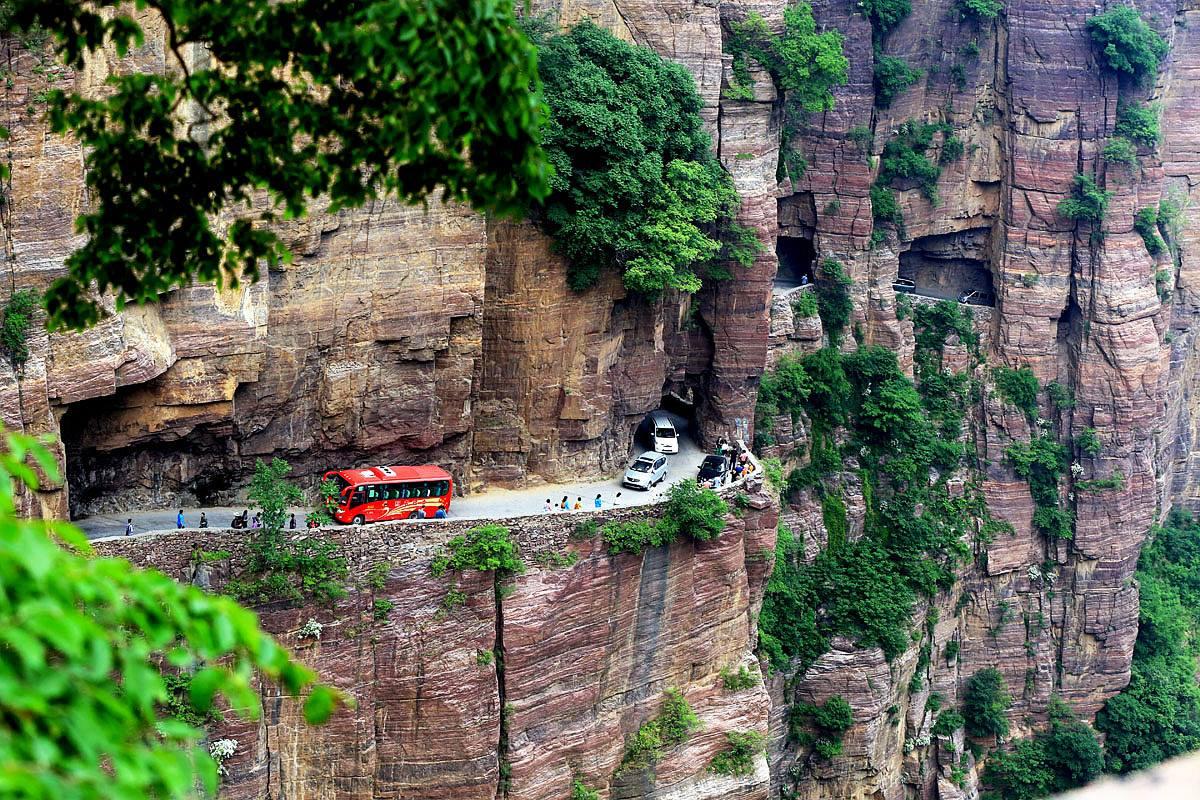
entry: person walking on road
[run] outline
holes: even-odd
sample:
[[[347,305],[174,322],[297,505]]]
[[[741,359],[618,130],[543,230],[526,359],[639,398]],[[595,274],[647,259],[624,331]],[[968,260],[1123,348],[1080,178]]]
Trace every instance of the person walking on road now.
[[[295,514],[291,513],[289,520],[289,530],[295,530],[297,526]]]
[[[203,511],[200,516],[199,525],[199,529],[208,529],[208,523],[206,515]]]
[[[578,496],[573,507],[573,510],[582,510],[582,498]]]
[[[597,510],[602,508],[602,496],[598,493],[595,498],[594,502],[594,506]]]
[[[612,502],[612,507],[615,508],[619,507],[621,504],[621,500],[622,492],[618,491],[615,496]]]
[[[125,536],[131,536],[133,533],[133,527],[132,520],[133,519],[129,518],[125,527]]]
[[[564,496],[561,501],[560,506],[561,510],[569,510],[569,496]]]
[[[183,529],[185,526],[185,520],[183,510],[180,508],[177,514],[176,523],[177,529]]]

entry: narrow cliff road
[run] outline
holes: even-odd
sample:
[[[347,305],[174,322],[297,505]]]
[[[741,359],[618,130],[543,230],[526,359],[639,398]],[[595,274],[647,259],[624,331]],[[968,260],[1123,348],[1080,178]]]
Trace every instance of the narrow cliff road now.
[[[450,519],[493,519],[542,513],[546,498],[557,504],[566,495],[572,505],[579,497],[584,509],[579,514],[594,511],[595,495],[601,494],[603,508],[611,508],[615,500],[622,506],[646,505],[660,501],[670,486],[686,478],[694,478],[705,454],[690,436],[682,419],[673,417],[680,434],[680,453],[668,456],[668,472],[665,480],[655,489],[644,491],[621,486],[621,475],[600,481],[546,484],[514,490],[494,489],[452,499]],[[74,522],[91,539],[123,535],[127,519],[133,518],[134,534],[174,530],[177,507],[89,516]],[[206,512],[209,528],[227,527],[234,516],[249,506],[223,507],[184,508],[185,522],[190,529],[197,526],[201,512]],[[308,508],[295,508],[298,526],[302,528]],[[435,520],[418,520],[406,524],[436,524]]]

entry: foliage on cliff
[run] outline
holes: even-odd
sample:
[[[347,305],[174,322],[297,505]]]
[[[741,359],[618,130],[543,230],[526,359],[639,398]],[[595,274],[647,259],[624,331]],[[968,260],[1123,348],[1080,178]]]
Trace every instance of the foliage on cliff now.
[[[29,358],[28,337],[32,314],[37,305],[37,294],[31,290],[19,290],[12,293],[6,302],[0,315],[0,344],[13,367],[19,370]]]
[[[1012,702],[1004,678],[996,668],[985,668],[973,674],[967,683],[964,691],[963,716],[967,732],[973,737],[994,737],[999,738],[1007,735],[1009,728],[1006,713]]]
[[[470,529],[466,534],[455,536],[447,542],[445,552],[438,554],[432,561],[431,568],[434,575],[439,577],[448,571],[459,572],[473,570],[494,572],[498,580],[523,573],[525,565],[519,554],[519,549],[508,528],[497,524],[489,524]]]
[[[1168,43],[1140,17],[1136,9],[1127,5],[1119,5],[1087,21],[1087,29],[1095,47],[1099,50],[1105,64],[1115,72],[1127,74],[1138,80],[1156,72],[1161,61],[1170,49]]]
[[[1010,750],[999,751],[989,756],[984,773],[984,782],[1000,800],[1035,800],[1085,785],[1100,774],[1104,762],[1101,747],[1092,729],[1082,721],[1058,698],[1052,698],[1049,710],[1050,728],[1020,741]]]
[[[823,500],[830,544],[810,564],[801,561],[802,549],[785,526],[780,528],[775,565],[759,619],[760,647],[779,670],[796,661],[806,666],[827,649],[830,635],[852,636],[861,646],[878,646],[890,660],[910,645],[911,612],[918,595],[932,596],[953,584],[955,565],[969,556],[968,539],[986,517],[980,494],[971,486],[960,496],[952,495],[946,483],[962,460],[961,421],[968,394],[965,378],[923,381],[919,391],[900,369],[893,352],[877,347],[864,347],[846,356],[829,347],[800,361],[786,360],[767,380],[772,411],[807,416],[813,443],[810,466],[794,472],[788,483],[791,491],[814,489]],[[970,324],[943,312],[920,321],[924,337],[918,337],[918,361],[929,365],[921,374],[941,375],[940,349],[957,324],[969,332]],[[851,479],[848,460],[859,463],[855,479],[867,504],[863,535],[857,542],[846,541],[843,492]]]
[[[1125,773],[1145,768],[1177,755],[1200,748],[1200,686],[1196,685],[1197,657],[1200,653],[1200,523],[1188,513],[1175,510],[1164,527],[1154,529],[1140,557],[1137,574],[1140,602],[1139,627],[1133,655],[1130,684],[1098,713],[1095,727],[1105,734],[1105,769],[1110,772]]]
[[[109,76],[104,93],[49,92],[46,96],[51,132],[73,136],[82,146],[89,203],[76,222],[85,243],[65,261],[68,274],[53,283],[47,297],[52,326],[87,326],[102,315],[92,290],[115,292],[118,304],[155,302],[161,293],[197,280],[235,283],[240,276],[289,258],[285,245],[262,223],[304,215],[311,198],[327,197],[332,210],[359,206],[382,194],[419,204],[435,192],[491,212],[520,213],[531,199],[544,198],[549,181],[538,133],[544,117],[533,48],[519,31],[511,4],[483,2],[347,0],[336,7],[269,0],[152,2],[168,22],[168,47],[178,56],[194,43],[212,55],[212,62],[154,74],[120,70]],[[11,25],[19,29],[44,28],[60,61],[81,71],[90,55],[109,47],[122,56],[145,39],[133,5],[115,2],[8,0]],[[214,223],[225,209],[245,206],[260,192],[267,198],[223,229]],[[179,124],[182,108],[196,111],[191,124]]]
[[[802,2],[785,8],[783,15],[783,31],[779,36],[772,33],[763,17],[752,11],[745,20],[731,23],[730,34],[725,43],[726,51],[732,54],[734,83],[729,90],[737,96],[752,96],[748,57],[758,62],[770,75],[777,89],[785,95],[787,104],[805,112],[819,112],[833,110],[835,101],[830,89],[845,83],[848,75],[849,63],[843,52],[843,40],[840,32],[833,30],[818,33],[811,6]]]
[[[30,456],[51,483],[58,480],[54,459],[38,440],[0,431],[0,635],[0,682],[5,713],[0,713],[0,797],[97,800],[115,797],[182,797],[195,795],[199,781],[206,794],[215,794],[218,766],[200,742],[203,731],[179,718],[159,718],[162,709],[172,703],[187,705],[192,721],[200,721],[222,694],[239,713],[254,714],[259,706],[258,690],[251,683],[255,671],[294,696],[310,691],[303,710],[308,722],[324,722],[340,697],[327,687],[313,685],[315,676],[260,630],[253,614],[224,597],[210,595],[151,570],[140,570],[121,559],[95,558],[83,534],[65,522],[18,519],[14,502],[15,485],[36,488],[40,479],[27,460]],[[154,663],[164,663],[175,671],[195,670],[186,699],[174,696]]]
[[[262,528],[254,532],[248,544],[245,570],[239,578],[228,583],[225,590],[243,602],[257,603],[284,600],[296,602],[308,596],[329,604],[347,594],[343,584],[347,575],[346,559],[337,545],[316,530],[297,535],[285,529],[288,508],[300,502],[303,493],[286,479],[292,467],[285,461],[276,457],[269,464],[257,459],[248,497],[261,512]]]
[[[624,42],[586,20],[564,35],[539,37],[539,70],[551,115],[544,132],[544,148],[554,169],[549,198],[534,212],[544,230],[554,238],[555,248],[569,260],[568,283],[578,291],[594,285],[606,268],[619,270],[628,289],[652,296],[668,289],[697,292],[704,278],[730,277],[724,261],[748,265],[759,248],[753,231],[732,222],[741,202],[730,178],[716,159],[699,114],[702,104],[691,75],[682,66],[666,60],[651,50]]]
[[[684,743],[701,724],[699,718],[678,689],[669,687],[664,693],[662,704],[657,715],[647,721],[627,740],[625,753],[617,773],[650,767],[663,757],[664,751]]]
[[[658,519],[639,519],[609,523],[600,530],[611,553],[639,553],[648,548],[671,544],[682,536],[698,541],[707,541],[719,537],[725,528],[725,517],[729,510],[727,505],[714,490],[700,487],[695,479],[681,481],[671,486],[667,493],[667,500]]]

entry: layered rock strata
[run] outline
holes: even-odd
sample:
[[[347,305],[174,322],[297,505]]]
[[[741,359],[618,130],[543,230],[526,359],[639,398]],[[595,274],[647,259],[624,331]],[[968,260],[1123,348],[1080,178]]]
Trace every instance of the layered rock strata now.
[[[298,702],[263,684],[260,718],[245,722],[231,713],[210,728],[210,738],[231,738],[239,742],[220,793],[227,798],[511,798],[562,800],[575,777],[613,797],[766,799],[770,777],[763,757],[749,776],[720,776],[706,769],[713,756],[727,746],[725,733],[767,729],[769,701],[763,685],[734,692],[724,689],[719,671],[744,666],[759,674],[753,657],[754,626],[774,546],[778,509],[769,496],[753,493],[745,509],[729,516],[723,536],[707,543],[682,542],[636,555],[611,555],[594,531],[580,539],[577,525],[641,518],[643,509],[499,520],[510,527],[530,568],[498,594],[490,572],[434,577],[429,564],[448,539],[481,522],[404,523],[325,531],[344,549],[351,573],[350,595],[334,605],[259,606],[260,622],[324,678],[356,699],[356,708],[340,710],[324,728],[303,725]],[[246,539],[237,531],[213,530],[99,542],[99,551],[218,589],[238,570]],[[652,770],[620,772],[627,737],[657,713],[667,688],[678,688],[703,723],[685,744],[668,750]],[[227,551],[229,558],[196,566],[193,549]],[[571,566],[535,566],[540,556],[578,556]],[[316,639],[299,633],[310,618],[324,625]],[[450,588],[463,593],[458,602],[446,601]],[[368,575],[386,576],[372,587]]]

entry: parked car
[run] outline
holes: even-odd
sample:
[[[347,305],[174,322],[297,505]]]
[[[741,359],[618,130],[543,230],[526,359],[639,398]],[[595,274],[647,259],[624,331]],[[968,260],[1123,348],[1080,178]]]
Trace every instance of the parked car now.
[[[893,288],[896,293],[913,294],[916,292],[916,288],[915,284],[912,280],[900,278],[893,282]]]
[[[667,457],[653,452],[640,455],[628,468],[623,478],[622,484],[630,487],[648,490],[659,483],[666,477],[667,469]]]
[[[699,483],[709,480],[722,480],[729,470],[729,461],[725,456],[715,455],[707,455],[699,468],[698,479]]]

